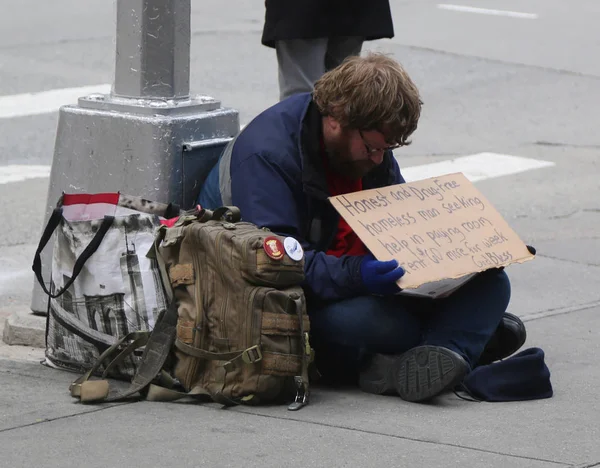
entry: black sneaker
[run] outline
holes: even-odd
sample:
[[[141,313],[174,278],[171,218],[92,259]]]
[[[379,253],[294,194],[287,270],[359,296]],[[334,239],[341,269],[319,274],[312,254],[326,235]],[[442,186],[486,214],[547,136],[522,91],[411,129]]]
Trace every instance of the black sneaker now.
[[[462,381],[469,371],[469,366],[463,357],[450,349],[436,346],[420,346],[410,350],[402,355],[395,363],[394,367],[395,385],[396,390],[401,398],[407,401],[417,402],[428,400],[448,389],[452,389]]]
[[[490,339],[478,361],[477,366],[486,365],[505,358],[511,355],[523,346],[526,340],[526,331],[525,326],[521,320],[516,316],[509,313],[505,313],[498,327]]]
[[[418,346],[401,355],[389,355],[377,354],[372,356],[367,366],[361,370],[359,381],[360,388],[365,392],[379,394],[397,394],[406,401],[423,401],[428,400],[448,389],[452,389],[461,382],[469,370],[469,366],[460,355],[446,348],[435,346]]]

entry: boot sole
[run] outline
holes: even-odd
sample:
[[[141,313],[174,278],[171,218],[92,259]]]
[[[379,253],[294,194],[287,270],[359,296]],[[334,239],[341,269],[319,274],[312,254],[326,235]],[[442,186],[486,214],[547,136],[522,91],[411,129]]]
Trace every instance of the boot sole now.
[[[468,366],[462,357],[449,349],[435,346],[421,346],[412,349],[400,356],[393,365],[394,385],[399,396],[404,400],[413,402],[426,401],[441,393],[445,390],[454,388],[465,376],[468,372]]]

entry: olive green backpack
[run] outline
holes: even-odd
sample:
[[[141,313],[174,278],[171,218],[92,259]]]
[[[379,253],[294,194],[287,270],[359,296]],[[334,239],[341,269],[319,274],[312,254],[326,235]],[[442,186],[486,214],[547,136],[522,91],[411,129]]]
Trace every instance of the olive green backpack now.
[[[309,325],[304,294],[300,285],[304,279],[304,262],[302,249],[295,239],[278,236],[247,222],[241,222],[239,210],[234,207],[222,207],[213,212],[206,210],[182,215],[172,227],[162,226],[158,232],[154,248],[148,255],[156,257],[161,268],[161,274],[170,306],[161,315],[152,332],[136,332],[123,337],[103,354],[96,365],[71,385],[71,394],[83,402],[117,401],[139,393],[149,400],[172,400],[187,397],[212,400],[227,405],[269,403],[291,401],[288,409],[296,411],[308,403],[308,368],[312,353],[308,339]],[[136,373],[128,389],[120,390],[106,380],[89,380],[95,374],[106,375],[108,370],[141,348],[143,353]]]

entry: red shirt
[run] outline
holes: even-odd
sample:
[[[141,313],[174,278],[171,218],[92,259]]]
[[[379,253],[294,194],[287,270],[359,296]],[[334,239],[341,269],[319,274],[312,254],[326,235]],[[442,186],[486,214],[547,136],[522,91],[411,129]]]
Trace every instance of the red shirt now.
[[[350,255],[355,256],[367,254],[367,250],[363,243],[350,227],[344,219],[340,216],[337,233],[329,248],[325,253],[338,257],[345,255]],[[321,145],[328,190],[331,196],[335,196],[362,190],[362,179],[350,180],[339,175],[330,170],[324,148],[323,144]]]

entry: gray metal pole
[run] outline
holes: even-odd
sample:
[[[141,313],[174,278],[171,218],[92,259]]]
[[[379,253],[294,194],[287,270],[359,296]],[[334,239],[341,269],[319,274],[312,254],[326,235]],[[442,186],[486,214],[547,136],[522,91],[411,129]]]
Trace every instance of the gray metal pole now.
[[[117,4],[117,33],[115,79],[113,94],[117,96],[174,99],[185,99],[189,97],[190,37],[190,0],[120,0]]]
[[[186,207],[193,205],[208,171],[215,163],[224,147],[239,130],[239,117],[235,110],[222,108],[219,101],[207,96],[189,96],[190,60],[190,0],[117,0],[115,80],[110,95],[97,94],[80,98],[78,105],[61,107],[47,200],[46,221],[62,192],[79,193],[119,191],[162,202],[174,202]],[[47,299],[38,284],[34,283],[31,307],[35,313],[46,314]],[[50,245],[42,256],[44,279],[49,284],[52,249]]]

